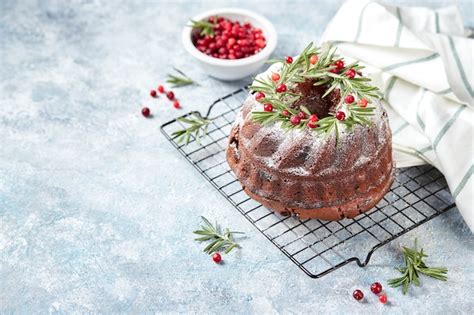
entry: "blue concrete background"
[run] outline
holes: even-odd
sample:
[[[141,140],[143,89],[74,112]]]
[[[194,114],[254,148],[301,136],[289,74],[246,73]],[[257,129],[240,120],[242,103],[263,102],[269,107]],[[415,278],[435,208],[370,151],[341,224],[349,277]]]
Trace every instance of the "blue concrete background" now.
[[[0,9],[0,313],[92,313],[143,312],[212,314],[283,313],[466,313],[473,308],[473,237],[455,208],[377,251],[366,269],[350,264],[318,280],[309,278],[261,235],[178,154],[159,132],[160,124],[190,110],[205,111],[210,103],[247,82],[224,83],[208,77],[199,69],[180,44],[180,32],[189,17],[208,9],[232,5],[251,9],[266,15],[276,26],[280,39],[275,55],[296,54],[307,42],[318,39],[342,1],[257,1],[25,1],[1,0]],[[431,255],[428,262],[449,267],[449,281],[445,283],[424,278],[421,287],[404,296],[396,289],[387,288],[390,304],[382,307],[367,289],[376,279],[386,285],[386,280],[397,275],[393,268],[402,261],[397,249],[400,244],[410,244],[416,236]],[[200,214],[244,232],[249,236],[241,241],[243,249],[225,257],[226,264],[218,267],[204,254],[190,232],[198,226]],[[201,85],[175,90],[184,108],[177,112],[165,99],[153,100],[148,96],[149,90],[164,80],[172,66],[182,69]],[[472,0],[459,1],[467,26],[474,26]],[[362,288],[368,298],[362,305],[352,300],[351,293],[355,288]],[[155,118],[146,120],[139,113],[145,104],[152,109]],[[447,1],[403,1],[437,7],[451,2]]]

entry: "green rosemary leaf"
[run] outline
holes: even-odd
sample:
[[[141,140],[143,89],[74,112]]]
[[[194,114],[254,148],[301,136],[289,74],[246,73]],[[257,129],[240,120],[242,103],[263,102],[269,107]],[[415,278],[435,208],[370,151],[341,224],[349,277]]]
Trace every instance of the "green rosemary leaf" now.
[[[193,80],[186,75],[180,70],[176,68],[172,68],[180,74],[178,75],[168,74],[168,78],[165,82],[172,84],[173,87],[180,87],[193,84],[195,83]]]
[[[191,24],[190,26],[194,29],[199,29],[200,31],[200,35],[203,36],[207,35],[213,37],[214,35],[214,28],[216,24],[211,23],[206,21],[197,21],[191,20]]]
[[[200,229],[192,232],[195,234],[200,235],[206,235],[203,237],[201,237],[194,239],[199,242],[212,241],[202,250],[209,254],[222,251],[226,254],[230,252],[235,248],[241,247],[233,240],[232,235],[237,234],[246,234],[242,232],[232,231],[225,229],[224,233],[222,233],[218,224],[216,223],[213,225],[209,220],[202,216],[201,215],[202,224]]]
[[[191,115],[195,118],[189,118],[183,117],[176,119],[180,122],[189,126],[183,129],[173,132],[172,135],[175,139],[176,138],[178,143],[183,143],[188,144],[192,136],[194,136],[195,140],[199,143],[201,137],[206,135],[208,126],[211,122],[211,120],[203,118],[195,113]]]

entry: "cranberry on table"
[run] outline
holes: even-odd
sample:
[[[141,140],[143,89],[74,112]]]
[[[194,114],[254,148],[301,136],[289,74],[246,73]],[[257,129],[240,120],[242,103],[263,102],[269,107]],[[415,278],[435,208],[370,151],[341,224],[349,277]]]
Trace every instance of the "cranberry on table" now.
[[[152,97],[156,97],[157,96],[157,92],[155,90],[151,90],[150,92],[150,96]]]
[[[368,103],[367,99],[363,98],[359,100],[358,103],[359,106],[365,108],[368,104]]]
[[[374,282],[371,286],[370,288],[373,293],[375,294],[379,294],[382,290],[382,285],[378,282]]]
[[[382,304],[386,304],[388,300],[387,296],[384,294],[383,294],[379,296],[379,300]]]
[[[345,99],[345,103],[348,104],[352,104],[355,100],[354,96],[350,94],[346,96]]]
[[[147,107],[143,107],[141,111],[143,116],[145,117],[149,117],[151,114],[151,112],[149,108]]]
[[[335,114],[337,115],[335,116],[337,120],[341,121],[345,120],[346,115],[345,114],[343,111],[339,111]]]
[[[173,107],[177,109],[181,108],[180,107],[180,102],[177,100],[176,99],[173,103]]]
[[[283,83],[279,84],[276,88],[276,92],[281,93],[285,92],[287,91],[287,87],[286,84]]]
[[[354,300],[355,299],[359,301],[363,299],[364,297],[364,295],[362,291],[358,289],[356,289],[353,293]]]
[[[220,253],[217,252],[213,254],[212,257],[213,261],[216,263],[220,263],[222,261],[222,257],[221,257]]]
[[[163,86],[161,85],[159,85],[157,89],[158,89],[158,92],[163,93],[165,92],[165,90]]]
[[[166,94],[166,95],[169,100],[174,100],[175,94],[174,96],[174,92],[170,91]]]
[[[269,103],[265,104],[264,105],[264,111],[268,112],[272,112],[273,110],[273,105]]]
[[[301,118],[297,115],[295,115],[291,117],[290,120],[291,124],[294,125],[299,125],[301,121]]]
[[[262,92],[258,92],[255,94],[255,98],[257,101],[265,97],[265,94]]]

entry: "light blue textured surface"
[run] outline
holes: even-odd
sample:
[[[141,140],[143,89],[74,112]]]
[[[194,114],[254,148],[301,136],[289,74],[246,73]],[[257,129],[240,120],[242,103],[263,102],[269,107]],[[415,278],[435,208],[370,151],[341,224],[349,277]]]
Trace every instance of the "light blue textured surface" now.
[[[188,110],[205,110],[213,100],[232,91],[246,82],[223,83],[208,77],[198,69],[179,43],[180,31],[190,16],[211,8],[234,4],[263,13],[275,23],[280,39],[275,55],[296,54],[309,40],[317,40],[342,1],[245,1],[165,2],[80,1],[62,2],[1,0],[0,9],[0,311],[6,313],[135,312],[243,314],[248,313],[408,313],[466,313],[473,308],[473,238],[456,209],[452,210],[376,251],[369,266],[363,270],[352,263],[318,280],[309,278],[262,236],[178,154],[159,132],[160,124]],[[416,236],[431,256],[427,261],[449,268],[448,284],[424,278],[421,286],[404,297],[398,290],[387,288],[390,304],[383,307],[368,290],[370,283],[377,280],[385,284],[387,279],[397,275],[393,268],[400,263],[399,244],[410,244]],[[216,266],[193,240],[192,230],[198,226],[200,214],[247,233],[247,238],[241,241],[244,250],[225,256],[225,265]],[[175,90],[184,108],[178,113],[165,99],[152,100],[148,91],[162,81],[172,66],[182,69],[202,85]],[[466,25],[473,27],[472,1],[460,1]],[[363,289],[367,297],[367,303],[357,303],[350,296],[355,287]],[[147,120],[139,115],[142,105],[148,105],[156,117]],[[427,5],[440,7],[447,1],[430,1]]]

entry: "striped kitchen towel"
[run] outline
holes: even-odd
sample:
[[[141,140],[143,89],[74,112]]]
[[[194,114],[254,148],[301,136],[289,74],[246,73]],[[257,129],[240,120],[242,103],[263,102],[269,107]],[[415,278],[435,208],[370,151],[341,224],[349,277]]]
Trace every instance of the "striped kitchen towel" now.
[[[350,0],[344,3],[328,26],[322,38],[322,42],[331,42],[338,45],[339,51],[344,55],[361,61],[383,93],[393,134],[393,146],[398,168],[428,163],[433,165],[445,175],[452,194],[461,213],[470,229],[474,231],[473,189],[474,181],[473,145],[474,119],[473,63],[474,41],[466,36],[460,12],[453,6],[435,10],[421,7],[400,7],[390,6],[373,1]]]

